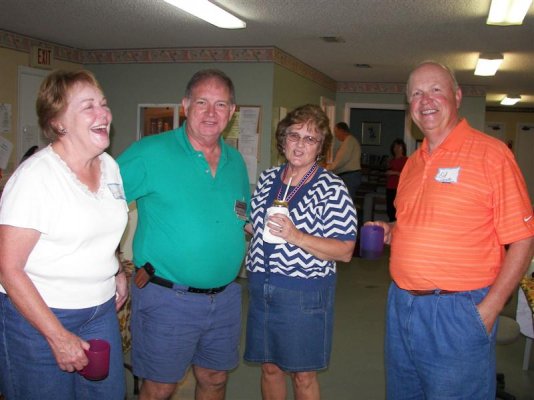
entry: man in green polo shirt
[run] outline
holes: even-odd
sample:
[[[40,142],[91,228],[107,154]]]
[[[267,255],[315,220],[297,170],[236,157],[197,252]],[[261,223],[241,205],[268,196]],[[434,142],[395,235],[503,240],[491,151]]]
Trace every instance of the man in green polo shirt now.
[[[169,399],[191,364],[197,381],[196,399],[224,399],[228,370],[237,367],[241,314],[241,288],[234,281],[245,253],[244,223],[249,203],[249,184],[245,163],[237,150],[224,144],[221,135],[236,109],[233,82],[220,70],[201,70],[189,80],[182,103],[187,119],[182,127],[162,134],[147,137],[131,145],[118,159],[128,202],[137,201],[138,223],[133,243],[134,262],[138,269],[132,291],[132,358],[134,374],[144,379],[139,399]]]

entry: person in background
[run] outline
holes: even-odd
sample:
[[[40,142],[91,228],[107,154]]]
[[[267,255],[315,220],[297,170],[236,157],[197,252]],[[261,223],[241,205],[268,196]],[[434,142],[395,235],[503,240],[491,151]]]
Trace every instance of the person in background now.
[[[391,243],[390,272],[393,280],[388,296],[385,351],[387,391],[387,399],[495,399],[496,387],[495,347],[497,318],[506,302],[515,290],[533,255],[534,241],[534,226],[533,211],[524,180],[512,154],[505,144],[474,129],[458,113],[463,94],[453,74],[446,66],[428,60],[413,70],[407,82],[407,97],[412,118],[424,134],[422,146],[408,160],[401,174],[396,200],[397,218],[396,223],[372,222],[385,228],[385,243]]]
[[[395,139],[391,145],[390,150],[393,157],[389,162],[389,166],[386,172],[387,179],[386,188],[386,200],[387,212],[390,222],[394,222],[396,219],[396,211],[394,203],[398,186],[400,174],[407,160],[406,151],[406,143],[401,139]]]
[[[278,124],[276,135],[278,151],[285,156],[287,163],[267,170],[262,173],[251,201],[252,226],[246,227],[253,235],[246,260],[249,292],[249,305],[244,360],[262,363],[261,388],[264,399],[286,399],[285,374],[291,375],[295,399],[319,399],[320,395],[317,371],[328,367],[331,350],[336,272],[336,260],[351,261],[356,238],[357,218],[353,203],[343,182],[335,175],[318,166],[317,162],[327,151],[331,137],[328,118],[317,105],[304,105],[292,111]],[[273,202],[285,198],[288,203],[290,217],[276,213],[264,224],[267,209]],[[284,239],[284,244],[267,243],[262,238],[264,229],[269,229],[273,236]]]
[[[138,221],[133,244],[134,263],[138,269],[132,291],[132,315],[131,324],[133,373],[143,379],[139,399],[169,399],[191,365],[196,380],[195,399],[224,399],[229,369],[237,367],[241,316],[241,287],[235,281],[245,253],[245,223],[250,194],[249,180],[244,160],[238,151],[224,143],[221,135],[235,111],[234,86],[229,77],[220,70],[203,70],[194,74],[188,84],[182,102],[187,120],[179,129],[147,137],[133,144],[118,158],[128,202],[137,201]]]
[[[334,128],[335,137],[342,143],[336,154],[334,161],[330,164],[327,165],[327,169],[331,171],[340,177],[346,185],[350,195],[353,200],[358,189],[361,183],[361,147],[358,141],[350,132],[348,125],[344,122],[338,122]]]
[[[0,205],[0,390],[9,400],[96,399],[123,400],[125,395],[125,381],[121,340],[116,312],[125,302],[128,294],[126,279],[115,253],[127,222],[127,207],[117,164],[105,151],[110,143],[109,135],[112,116],[101,88],[91,72],[82,70],[73,72],[55,71],[45,78],[38,93],[36,104],[39,126],[53,142],[21,164],[6,184]],[[109,376],[102,381],[89,381],[77,373],[89,363],[84,351],[89,349],[88,339],[106,339],[111,345]]]

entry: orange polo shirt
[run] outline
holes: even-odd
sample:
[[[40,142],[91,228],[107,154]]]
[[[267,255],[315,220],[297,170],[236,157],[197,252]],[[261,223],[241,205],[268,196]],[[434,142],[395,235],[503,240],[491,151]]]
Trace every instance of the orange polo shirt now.
[[[410,157],[401,174],[396,200],[397,220],[392,236],[390,270],[393,279],[400,288],[413,290],[440,289],[461,291],[478,289],[492,284],[500,270],[504,255],[504,245],[529,237],[534,235],[534,222],[532,207],[523,177],[510,150],[501,142],[470,127],[463,119],[441,144],[430,155],[427,141]]]

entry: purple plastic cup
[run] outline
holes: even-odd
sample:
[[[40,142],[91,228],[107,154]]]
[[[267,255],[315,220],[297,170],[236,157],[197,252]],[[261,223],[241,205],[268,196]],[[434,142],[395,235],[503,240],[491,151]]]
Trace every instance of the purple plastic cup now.
[[[384,243],[384,230],[381,226],[373,225],[366,225],[361,228],[360,237],[360,257],[367,259],[376,259],[381,257],[383,251]]]
[[[87,341],[90,345],[90,349],[84,351],[89,361],[89,363],[81,370],[77,372],[88,380],[101,380],[107,378],[109,371],[110,349],[110,344],[106,340],[100,339],[91,339]]]

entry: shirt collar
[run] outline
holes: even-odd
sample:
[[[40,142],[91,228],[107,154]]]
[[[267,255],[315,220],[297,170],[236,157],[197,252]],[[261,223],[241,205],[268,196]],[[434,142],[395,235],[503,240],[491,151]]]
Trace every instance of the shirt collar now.
[[[447,136],[444,140],[434,151],[438,150],[453,151],[451,152],[458,151],[465,140],[468,134],[469,130],[469,125],[465,118],[462,118],[459,122]],[[422,151],[428,154],[428,140],[424,138],[422,146]]]
[[[184,150],[187,154],[192,156],[196,155],[202,152],[194,149],[187,135],[186,130],[186,126],[187,122],[185,121],[181,127],[176,130],[176,136],[179,142]],[[221,134],[219,138],[219,144],[221,149],[221,153],[219,161],[219,167],[225,164],[228,158],[228,146],[225,142]]]

